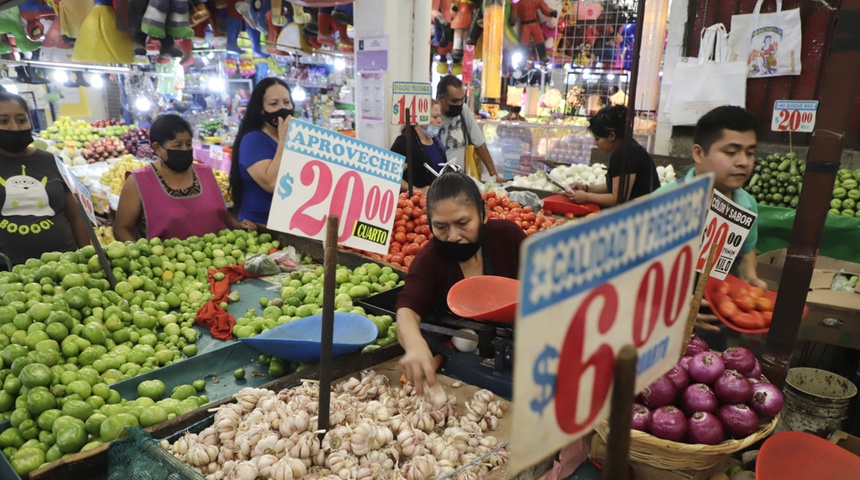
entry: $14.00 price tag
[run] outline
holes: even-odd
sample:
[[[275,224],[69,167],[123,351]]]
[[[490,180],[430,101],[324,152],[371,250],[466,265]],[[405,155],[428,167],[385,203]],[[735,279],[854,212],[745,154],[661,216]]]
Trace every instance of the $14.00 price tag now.
[[[717,255],[710,276],[720,280],[724,279],[729,272],[733,263],[745,241],[757,216],[754,212],[739,206],[714,189],[714,194],[705,224],[702,246],[698,254],[696,262],[696,272],[703,272],[713,243],[717,243]]]
[[[339,216],[338,244],[383,254],[387,252],[402,178],[404,158],[391,152],[320,127],[294,119],[290,123],[267,226],[273,230],[316,239],[324,239],[327,217],[331,214]]]
[[[772,123],[771,127],[773,131],[806,132],[804,133],[813,132],[816,120],[818,101],[812,100],[792,101],[794,100],[777,100],[774,105]]]
[[[514,421],[510,473],[517,473],[587,433],[608,414],[616,353],[625,345],[634,345],[639,353],[636,386],[638,392],[672,367],[679,357],[689,306],[696,255],[713,176],[699,177],[667,191],[607,212],[586,222],[570,224],[528,239],[522,248],[520,277],[521,281],[514,375]]]
[[[401,125],[405,124],[416,125],[416,124],[423,125],[428,124],[430,120],[431,88],[430,83],[424,82],[394,82],[392,88],[392,112],[391,123],[394,125]],[[410,111],[410,118],[406,119],[406,111],[407,107]]]

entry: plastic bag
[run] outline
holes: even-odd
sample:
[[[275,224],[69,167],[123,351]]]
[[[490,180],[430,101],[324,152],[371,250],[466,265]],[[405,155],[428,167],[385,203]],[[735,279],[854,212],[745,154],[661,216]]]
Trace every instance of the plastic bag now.
[[[853,292],[858,284],[858,276],[849,274],[844,271],[842,268],[834,277],[831,286],[831,290],[840,291]]]
[[[265,276],[274,275],[281,272],[279,267],[272,258],[263,254],[255,253],[246,257],[245,267],[248,272],[258,276]]]
[[[520,191],[509,192],[508,196],[511,200],[516,202],[523,206],[530,206],[536,212],[540,211],[542,207],[540,198],[534,192]]]
[[[280,271],[287,272],[291,272],[297,269],[301,266],[301,262],[294,247],[290,246],[285,250],[281,250],[268,255],[275,263],[279,267]]]

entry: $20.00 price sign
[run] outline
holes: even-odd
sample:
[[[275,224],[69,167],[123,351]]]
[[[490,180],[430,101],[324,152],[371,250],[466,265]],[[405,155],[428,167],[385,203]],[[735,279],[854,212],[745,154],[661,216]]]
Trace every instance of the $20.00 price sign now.
[[[405,124],[416,125],[416,124],[423,125],[428,124],[430,120],[431,90],[431,83],[423,82],[393,82],[392,91],[392,112],[391,123],[394,125],[401,125]],[[406,119],[406,108],[410,109],[410,118]]]
[[[808,132],[813,132],[816,119],[818,105],[818,101],[814,100],[802,100],[798,101],[786,100],[777,100],[774,105],[773,115],[771,127],[773,131]]]
[[[696,265],[696,272],[704,272],[708,257],[713,243],[717,244],[717,255],[710,276],[720,280],[724,279],[729,272],[733,263],[745,241],[757,216],[756,213],[739,206],[714,189],[712,201],[705,223],[702,246],[697,256]]]
[[[338,244],[379,253],[387,253],[402,178],[404,158],[391,152],[320,127],[294,119],[290,124],[267,226],[273,230],[316,239],[324,239],[327,217],[331,214],[339,216]]]
[[[527,240],[523,246],[520,275],[521,282],[514,376],[514,419],[510,473],[518,472],[582,436],[608,415],[616,354],[624,345],[633,344],[639,353],[636,386],[638,392],[673,366],[678,359],[690,301],[695,259],[713,177],[701,176],[677,187],[612,210],[590,220],[553,229]]]

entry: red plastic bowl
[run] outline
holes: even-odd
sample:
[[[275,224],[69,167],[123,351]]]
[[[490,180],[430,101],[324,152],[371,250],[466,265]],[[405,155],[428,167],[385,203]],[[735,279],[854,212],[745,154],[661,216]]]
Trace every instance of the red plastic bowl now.
[[[561,194],[559,194],[546,197],[543,201],[543,208],[550,211],[563,214],[568,213],[572,213],[576,216],[583,216],[594,213],[598,213],[600,211],[600,207],[593,203],[578,204],[574,203],[565,195]]]
[[[470,277],[460,281],[453,285],[449,291],[447,298],[448,305],[452,312],[461,317],[481,321],[490,321],[500,323],[514,323],[520,285],[518,280],[505,277],[485,275]]]
[[[707,282],[704,297],[710,303],[713,314],[724,324],[730,328],[740,333],[757,334],[765,334],[770,328],[752,329],[748,329],[737,326],[726,318],[717,308],[712,299],[720,284],[725,281],[730,284],[733,290],[743,287],[752,287],[748,283],[728,273],[724,281],[710,277]],[[776,303],[777,292],[765,290],[764,296]],[[802,317],[805,317],[808,312],[808,308],[805,305]]]

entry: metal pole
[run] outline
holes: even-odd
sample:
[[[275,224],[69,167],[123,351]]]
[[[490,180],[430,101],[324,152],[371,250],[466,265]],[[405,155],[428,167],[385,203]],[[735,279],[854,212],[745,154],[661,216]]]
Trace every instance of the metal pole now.
[[[768,333],[762,361],[762,371],[774,385],[781,387],[787,374],[796,340],[825,222],[832,190],[842,154],[844,138],[852,109],[852,104],[860,79],[860,9],[860,0],[843,0],[838,11],[820,98],[818,119],[808,154],[807,165],[786,259],[780,281],[780,287],[773,315],[774,321]]]

